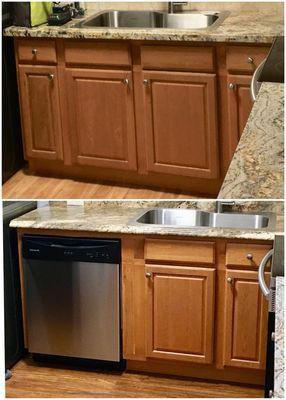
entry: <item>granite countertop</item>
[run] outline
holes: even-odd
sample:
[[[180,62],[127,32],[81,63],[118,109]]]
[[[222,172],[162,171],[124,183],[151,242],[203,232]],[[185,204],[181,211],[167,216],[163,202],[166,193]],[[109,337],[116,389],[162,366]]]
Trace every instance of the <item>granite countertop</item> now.
[[[263,83],[246,125],[217,198],[226,199],[284,199],[284,84],[280,83]]]
[[[281,398],[285,398],[284,394],[285,378],[285,369],[284,346],[284,288],[284,284],[285,280],[284,277],[276,277],[276,292],[275,327],[275,350],[274,373],[274,397]]]
[[[260,43],[271,43],[276,36],[283,36],[283,17],[274,13],[253,11],[253,12],[246,11],[238,12],[232,12],[218,27],[203,29],[192,30],[186,29],[153,29],[109,28],[91,28],[87,29],[79,28],[71,28],[72,25],[82,20],[74,20],[60,27],[51,27],[46,24],[33,28],[18,27],[12,26],[5,29],[3,33],[4,36],[51,38],[109,39],[140,40],[156,40],[179,41],[202,41],[225,42]],[[86,14],[85,18],[87,18],[95,12]]]
[[[280,233],[277,231],[283,232],[283,226],[282,217],[277,219],[276,231],[264,229],[260,230],[224,229],[204,228],[190,228],[180,227],[174,228],[170,227],[150,226],[138,224],[133,222],[143,209],[139,207],[132,207],[134,208],[109,206],[94,208],[90,208],[82,206],[52,207],[47,206],[42,208],[39,208],[11,221],[10,226],[16,228],[25,228],[78,231],[85,231],[105,233],[125,234],[165,235],[200,237],[242,239],[265,240],[274,240],[274,235]]]

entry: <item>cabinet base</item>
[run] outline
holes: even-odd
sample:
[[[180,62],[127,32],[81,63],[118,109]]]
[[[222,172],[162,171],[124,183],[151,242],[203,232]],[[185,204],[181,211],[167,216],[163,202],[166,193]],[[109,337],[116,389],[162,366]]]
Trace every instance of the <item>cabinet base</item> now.
[[[265,373],[264,370],[253,370],[238,368],[225,368],[219,369],[212,365],[190,365],[189,363],[179,362],[170,362],[155,360],[142,361],[127,360],[126,371],[136,371],[162,374],[210,380],[256,385],[263,386],[264,384],[264,377]]]
[[[29,159],[29,171],[34,174],[39,174],[45,176],[52,176],[62,178],[67,178],[91,181],[96,183],[111,182],[123,185],[128,185],[141,186],[166,190],[171,190],[175,192],[184,192],[192,197],[201,197],[216,198],[222,183],[222,179],[213,180],[194,178],[190,178],[174,175],[175,176],[151,173],[147,175],[140,175],[134,171],[111,170],[96,167],[72,165],[68,166],[58,161],[53,161]]]

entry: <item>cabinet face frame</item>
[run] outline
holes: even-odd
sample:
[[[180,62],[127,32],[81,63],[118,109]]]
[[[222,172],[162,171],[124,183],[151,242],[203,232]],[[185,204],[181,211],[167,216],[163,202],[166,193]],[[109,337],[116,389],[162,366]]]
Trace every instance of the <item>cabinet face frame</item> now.
[[[134,116],[132,72],[120,70],[106,70],[75,68],[66,68],[65,72],[66,80],[66,89],[68,97],[69,128],[71,139],[70,146],[72,150],[72,160],[74,164],[94,166],[127,170],[137,170],[136,147],[135,120]],[[77,93],[76,80],[83,80],[90,82],[102,84],[104,82],[117,85],[122,85],[122,93],[124,93],[121,100],[124,104],[126,112],[122,125],[125,125],[122,135],[122,139],[126,142],[124,149],[126,156],[125,158],[115,158],[97,155],[81,155],[79,151],[79,137],[77,129],[80,124],[81,115],[77,115],[76,99]],[[112,110],[116,105],[110,103],[110,112],[112,116]],[[104,122],[108,124],[109,121]]]
[[[63,160],[63,155],[62,132],[60,113],[59,88],[57,69],[56,66],[22,65],[19,65],[18,68],[21,105],[22,122],[23,140],[25,148],[25,153],[27,157],[49,160]],[[32,103],[31,94],[29,90],[29,81],[30,77],[37,77],[46,80],[47,88],[49,95],[48,99],[43,98],[42,100],[47,104],[42,105],[48,107],[49,115],[49,127],[50,129],[49,136],[52,143],[50,149],[41,148],[37,148],[33,135],[32,112]],[[40,114],[37,118],[41,118]]]
[[[214,336],[214,319],[215,297],[215,268],[191,267],[183,267],[163,265],[156,265],[146,264],[145,269],[145,273],[150,273],[152,278],[146,279],[146,347],[147,357],[191,362],[208,364],[212,362],[213,358]],[[154,280],[156,276],[161,277],[173,277],[178,279],[185,278],[203,279],[203,291],[204,297],[202,301],[204,305],[201,316],[202,320],[202,325],[201,329],[203,333],[203,352],[199,354],[189,352],[166,350],[162,349],[158,350],[154,348],[155,322],[154,308],[155,284]]]
[[[158,71],[142,71],[142,80],[148,84],[142,85],[143,107],[143,117],[139,120],[144,124],[145,134],[147,165],[147,172],[155,172],[186,176],[196,178],[202,178],[213,179],[218,178],[219,174],[218,140],[217,125],[217,116],[216,99],[217,95],[216,84],[216,75],[208,73],[176,72]],[[154,121],[153,84],[164,84],[169,85],[192,85],[203,86],[203,94],[204,108],[203,113],[205,129],[205,166],[200,166],[192,165],[191,159],[189,165],[181,165],[173,163],[167,163],[156,161],[156,142]],[[160,143],[161,148],[165,145]]]
[[[266,353],[267,325],[267,303],[261,292],[259,287],[257,271],[227,270],[226,274],[225,291],[225,318],[224,341],[224,365],[228,366],[261,369],[265,369]],[[258,313],[257,319],[258,323],[256,327],[256,332],[249,332],[249,335],[253,334],[256,335],[256,358],[243,358],[235,357],[233,353],[235,345],[235,340],[238,341],[238,346],[241,346],[241,342],[242,338],[238,338],[234,329],[235,323],[235,318],[234,314],[237,313],[237,319],[241,316],[237,310],[238,307],[241,310],[242,305],[236,304],[238,294],[238,290],[236,286],[237,283],[255,284],[257,287],[257,301],[258,305],[257,309],[251,311]],[[244,320],[237,320],[236,322],[241,327],[246,324]],[[269,279],[269,273],[265,273],[267,279]],[[245,306],[246,312],[248,312]]]

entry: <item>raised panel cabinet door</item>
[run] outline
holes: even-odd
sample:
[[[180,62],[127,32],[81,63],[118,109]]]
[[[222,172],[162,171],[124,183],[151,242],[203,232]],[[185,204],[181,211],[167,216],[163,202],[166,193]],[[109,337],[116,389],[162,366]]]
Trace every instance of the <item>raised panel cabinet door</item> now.
[[[71,144],[73,156],[73,162],[77,164],[128,170],[137,170],[136,151],[136,144],[133,99],[132,73],[128,71],[98,70],[67,69],[66,71],[70,129],[71,135]]]
[[[230,270],[226,272],[225,295],[225,325],[224,348],[224,365],[229,366],[261,369],[265,369],[265,363],[267,332],[267,302],[264,298],[259,286],[257,271],[246,271]],[[266,273],[267,279],[269,279],[269,273]]]
[[[63,160],[61,119],[60,114],[59,93],[57,72],[57,68],[53,66],[27,66],[21,65],[18,67],[19,77],[20,95],[22,119],[22,125],[25,153],[28,158],[37,158],[51,160]]]
[[[218,150],[216,96],[216,78],[215,74],[145,71],[143,75],[143,82],[144,114],[146,135],[147,171],[201,178],[217,178],[219,173],[218,158]]]
[[[228,103],[228,125],[229,129],[230,151],[229,155],[231,160],[233,155],[242,134],[253,106],[253,103],[251,99],[250,90],[251,76],[244,76],[228,75],[227,83]]]
[[[147,311],[146,315],[147,337],[147,356],[154,358],[187,361],[199,363],[212,363],[213,354],[214,295],[214,282],[215,270],[211,268],[183,267],[146,265],[145,271],[147,288]]]

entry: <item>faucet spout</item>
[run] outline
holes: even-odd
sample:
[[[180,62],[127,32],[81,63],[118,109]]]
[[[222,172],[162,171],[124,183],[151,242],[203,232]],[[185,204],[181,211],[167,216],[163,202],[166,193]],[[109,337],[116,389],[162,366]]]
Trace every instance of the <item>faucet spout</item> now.
[[[233,206],[235,205],[235,201],[216,201],[216,213],[223,213],[224,211],[224,207],[227,206]]]
[[[187,5],[189,3],[187,2],[168,2],[168,13],[172,14],[172,13],[176,12],[176,7],[179,6]]]

